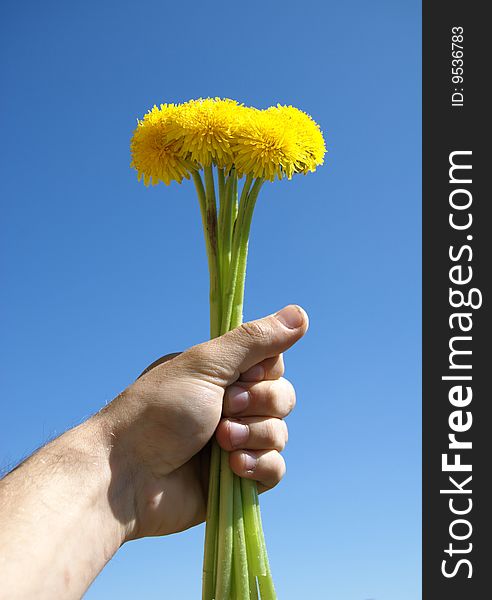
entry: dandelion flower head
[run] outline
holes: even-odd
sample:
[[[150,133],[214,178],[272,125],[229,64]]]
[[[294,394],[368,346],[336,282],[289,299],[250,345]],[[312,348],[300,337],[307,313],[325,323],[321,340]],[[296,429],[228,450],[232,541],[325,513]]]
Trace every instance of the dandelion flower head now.
[[[252,108],[236,133],[236,138],[233,146],[235,157],[235,165],[239,175],[250,174],[255,178],[260,177],[272,181],[276,178],[280,179],[285,175],[289,180],[294,173],[298,153],[295,132],[292,127],[288,127],[279,119],[275,118],[267,111],[258,110]]]
[[[277,106],[262,110],[245,107],[234,100],[217,98],[202,98],[179,104],[161,104],[159,108],[155,106],[140,120],[131,140],[132,167],[137,170],[139,180],[143,178],[145,185],[156,184],[162,180],[167,186],[172,181],[182,182],[183,178],[189,178],[191,172],[214,165],[227,170],[234,166],[240,177],[247,175],[272,181],[276,179],[291,178],[296,173],[306,173],[323,164],[326,149],[322,133],[317,123],[307,114],[292,106]]]
[[[296,136],[296,143],[298,151],[296,170],[303,173],[310,171],[314,172],[317,166],[323,165],[326,149],[323,135],[318,124],[306,113],[292,106],[283,106],[279,104],[266,110],[267,112],[284,123],[286,127],[292,128],[295,132]]]
[[[240,120],[244,108],[234,100],[215,98],[191,100],[179,106],[176,122],[176,126],[170,135],[181,141],[182,145],[182,151],[185,155],[189,155],[190,159],[203,167],[215,164],[220,168],[231,168],[233,161],[233,155],[231,149],[231,143]]]
[[[183,178],[189,179],[189,172],[194,168],[193,164],[182,155],[180,141],[169,139],[169,133],[175,124],[178,107],[173,104],[162,104],[159,109],[155,106],[139,121],[131,141],[131,151],[132,159],[131,166],[137,170],[139,180],[143,179],[146,186],[150,184],[155,185],[160,181],[168,185],[174,180],[181,184]]]

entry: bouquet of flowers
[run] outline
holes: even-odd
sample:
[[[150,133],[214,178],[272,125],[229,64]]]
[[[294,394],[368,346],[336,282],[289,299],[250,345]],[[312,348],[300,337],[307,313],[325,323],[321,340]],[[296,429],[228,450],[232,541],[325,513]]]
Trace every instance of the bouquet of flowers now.
[[[291,179],[294,174],[313,172],[323,161],[326,150],[321,129],[310,116],[294,107],[277,105],[264,110],[248,107],[229,99],[209,98],[188,101],[182,104],[163,104],[153,107],[139,122],[131,140],[132,165],[146,185],[193,179],[199,202],[204,232],[210,278],[210,336],[216,337],[240,325],[242,318],[249,234],[255,204],[264,182],[284,178]],[[268,560],[260,513],[256,483],[252,480],[240,478],[230,470],[228,453],[212,440],[203,572],[203,600],[272,600],[276,598]]]

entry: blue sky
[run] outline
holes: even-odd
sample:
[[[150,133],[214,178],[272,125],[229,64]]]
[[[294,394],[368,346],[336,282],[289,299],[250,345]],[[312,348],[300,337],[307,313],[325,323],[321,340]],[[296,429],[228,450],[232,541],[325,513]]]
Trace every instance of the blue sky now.
[[[155,103],[181,101],[200,96],[226,96],[260,107],[287,102],[308,111],[322,126],[329,150],[325,166],[315,174],[264,186],[253,224],[244,318],[258,318],[292,302],[301,304],[311,316],[309,335],[286,355],[287,375],[296,385],[299,406],[289,419],[290,441],[285,453],[288,469],[284,483],[261,500],[273,573],[281,600],[414,600],[420,597],[420,194],[421,177],[420,52],[420,3],[412,0],[268,2],[229,3],[133,1],[39,2],[3,2],[1,32],[1,198],[1,378],[0,467],[8,468],[44,442],[99,409],[157,357],[205,340],[208,332],[207,271],[198,207],[192,183],[145,189],[129,167],[129,140],[137,118]],[[124,547],[89,590],[88,600],[199,598],[203,531],[201,526],[178,536],[134,542]]]

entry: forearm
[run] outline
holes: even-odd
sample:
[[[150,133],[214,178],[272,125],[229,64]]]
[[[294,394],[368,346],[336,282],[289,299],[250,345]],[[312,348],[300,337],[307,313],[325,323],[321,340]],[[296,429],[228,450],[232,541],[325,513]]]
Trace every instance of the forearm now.
[[[231,467],[237,475],[258,481],[262,489],[269,489],[279,482],[286,470],[280,452],[288,438],[283,420],[294,406],[295,396],[291,385],[283,379],[282,353],[303,335],[308,321],[300,308],[288,307],[276,315],[246,325],[211,341],[192,348],[170,360],[161,360],[101,411],[82,425],[67,432],[37,452],[0,482],[0,600],[64,600],[80,598],[92,581],[125,540],[180,532],[201,522],[205,519],[209,468],[208,443],[215,432],[221,448],[230,453]],[[242,424],[239,440],[237,424]]]
[[[1,575],[0,598],[9,600],[25,598],[47,599],[58,598],[63,599],[80,598],[95,577],[124,541],[131,516],[128,476],[121,460],[115,457],[111,442],[111,433],[99,415],[64,434],[37,452],[0,482],[0,571]]]

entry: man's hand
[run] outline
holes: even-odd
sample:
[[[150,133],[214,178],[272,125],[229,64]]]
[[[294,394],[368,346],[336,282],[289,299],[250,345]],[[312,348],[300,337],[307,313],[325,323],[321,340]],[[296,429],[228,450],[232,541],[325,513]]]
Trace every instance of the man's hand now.
[[[257,480],[261,491],[279,483],[286,469],[280,453],[287,440],[287,429],[283,419],[293,409],[295,398],[293,387],[283,377],[282,353],[303,336],[308,326],[306,314],[299,307],[289,306],[275,315],[243,325],[225,335],[190,349],[150,368],[133,384],[95,416],[42,448],[0,483],[0,598],[50,598],[79,598],[122,543],[138,537],[168,534],[186,529],[204,520],[208,485],[209,442],[215,432],[218,443],[230,453],[230,466],[236,474]]]
[[[282,354],[305,333],[307,326],[305,312],[291,305],[276,315],[245,324],[221,337],[197,346],[149,370],[105,409],[100,415],[113,446],[111,455],[118,466],[117,471],[132,472],[132,494],[124,500],[129,508],[118,516],[127,526],[126,539],[154,535],[163,535],[183,530],[203,521],[206,513],[209,459],[208,442],[215,432],[218,443],[230,453],[230,466],[237,475],[257,480],[261,491],[277,485],[285,471],[285,462],[279,453],[287,442],[287,428],[284,419],[294,407],[295,395],[292,385],[282,377],[284,370]],[[123,507],[113,498],[116,513]]]

